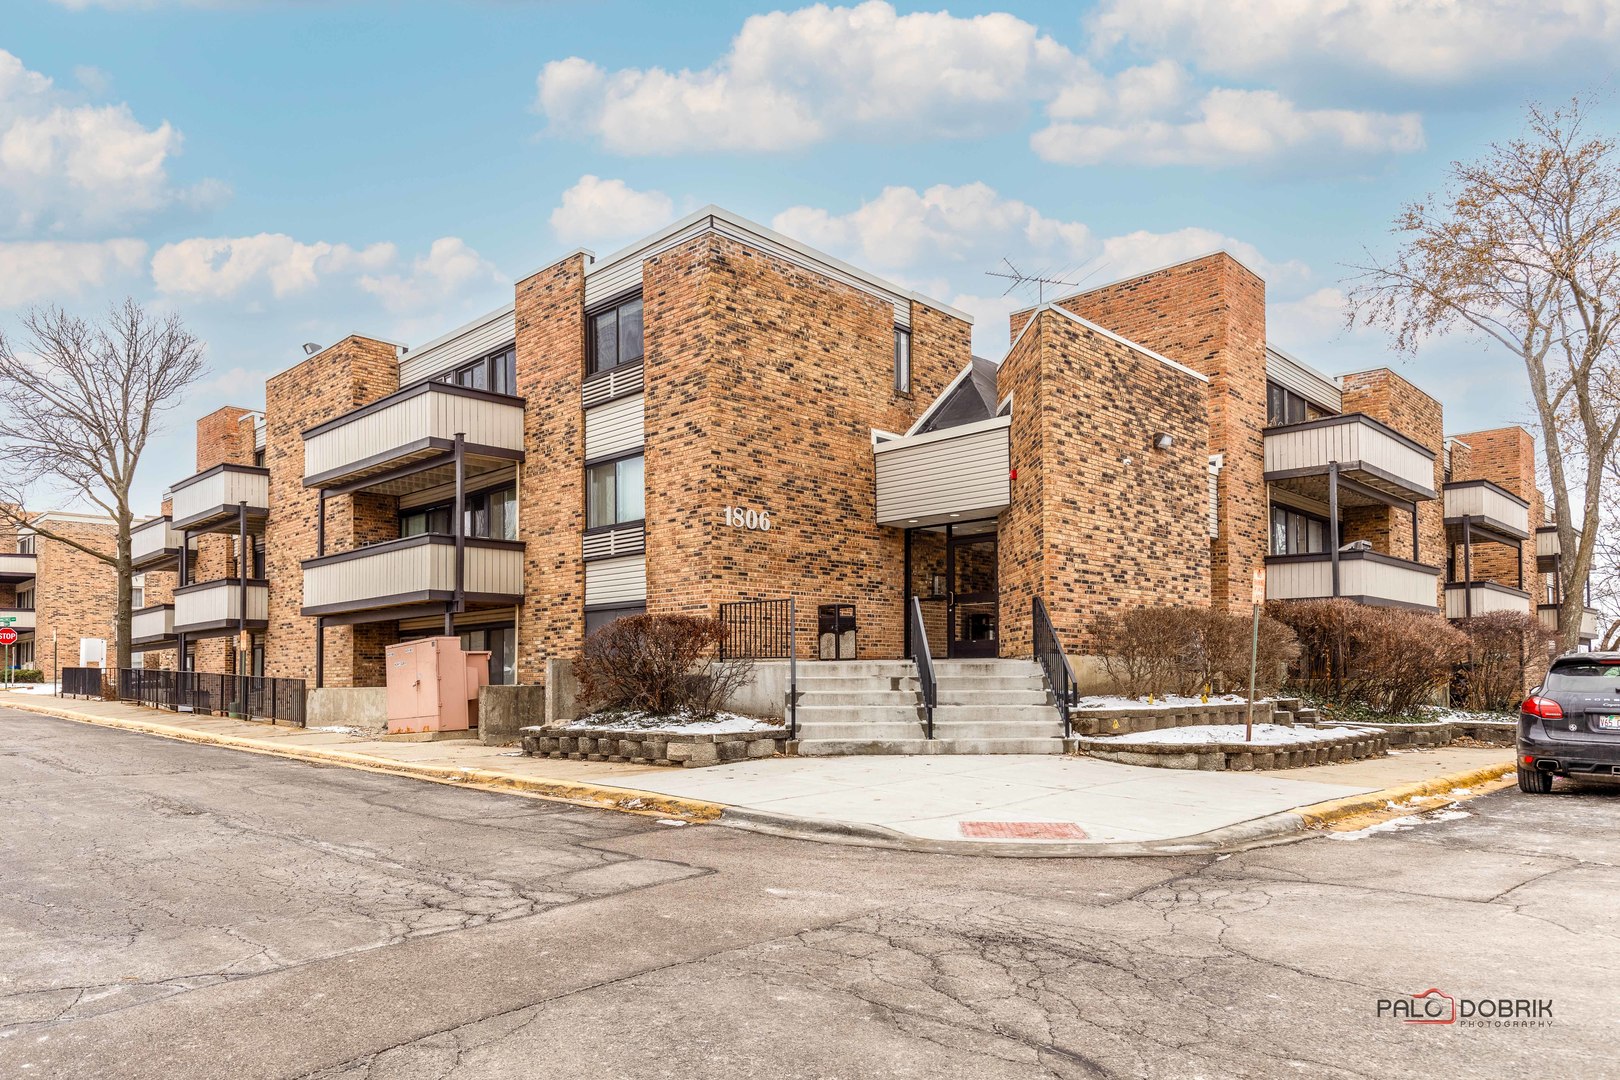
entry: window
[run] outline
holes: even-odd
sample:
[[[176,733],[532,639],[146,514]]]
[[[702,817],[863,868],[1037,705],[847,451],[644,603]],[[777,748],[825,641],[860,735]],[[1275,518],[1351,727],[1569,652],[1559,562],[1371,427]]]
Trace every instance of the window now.
[[[911,336],[908,330],[896,327],[894,331],[894,390],[899,393],[909,393],[911,386]]]
[[[435,376],[435,381],[508,395],[516,394],[515,371],[515,346],[508,347],[464,364]]]
[[[19,535],[17,552],[20,554],[32,554],[36,553],[36,536],[32,533]]]
[[[16,599],[17,608],[21,610],[33,610],[35,606],[35,592],[31,586],[30,588],[17,590]]]
[[[585,613],[585,635],[588,637],[608,625],[622,618],[646,613],[645,604],[609,608],[587,609]]]
[[[1267,382],[1268,425],[1274,426],[1304,422],[1308,417],[1306,401],[1303,397],[1275,383]]]
[[[515,484],[508,484],[501,487],[466,495],[464,507],[466,535],[474,537],[513,540],[517,539],[517,510]],[[400,511],[400,534],[402,538],[429,534],[452,535],[454,528],[452,513],[453,502],[444,502],[428,506]]]
[[[587,510],[587,529],[594,529],[644,520],[644,458],[640,454],[588,466],[586,470]]]
[[[1273,504],[1271,508],[1271,555],[1322,553],[1328,550],[1329,535],[1328,522],[1324,519]]]
[[[263,467],[265,463],[265,449],[256,449],[254,453],[253,464],[257,467]]]
[[[468,651],[490,651],[489,678],[492,684],[509,685],[515,682],[515,633],[511,626],[470,629],[460,633],[461,647]]]
[[[131,593],[131,605],[133,611],[144,607],[144,574],[136,574],[132,576]]]
[[[643,301],[639,295],[609,308],[598,311],[588,316],[587,373],[591,374],[642,361],[644,352],[643,329]]]

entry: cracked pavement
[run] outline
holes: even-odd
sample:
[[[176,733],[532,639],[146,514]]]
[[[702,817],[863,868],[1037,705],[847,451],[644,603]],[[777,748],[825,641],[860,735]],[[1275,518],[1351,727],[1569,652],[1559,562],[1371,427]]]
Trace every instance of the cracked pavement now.
[[[810,843],[709,826],[672,827],[644,818],[193,745],[0,710],[0,1076],[428,1078],[565,1077],[1159,1077],[1616,1076],[1610,985],[1619,958],[1620,792],[1494,793],[1407,829],[1320,838],[1227,856],[1166,859],[998,859],[914,854]],[[1552,997],[1554,1024],[1536,1029],[1422,1028],[1375,1016],[1377,1001],[1434,987],[1458,997]]]

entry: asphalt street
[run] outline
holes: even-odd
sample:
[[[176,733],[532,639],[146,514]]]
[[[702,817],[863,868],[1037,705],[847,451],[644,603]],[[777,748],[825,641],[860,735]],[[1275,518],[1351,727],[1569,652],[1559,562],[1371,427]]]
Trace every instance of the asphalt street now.
[[[1562,787],[1548,798],[1501,791],[1411,824],[1222,856],[1169,859],[1000,859],[914,854],[780,839],[714,826],[694,826],[195,745],[0,709],[0,1077],[642,1078],[1618,1076],[1615,971],[1620,969],[1620,794]],[[1552,1001],[1551,1021],[1539,1026],[1412,1024],[1379,1013],[1379,1001],[1405,1000],[1432,987],[1459,1001],[1506,998]]]

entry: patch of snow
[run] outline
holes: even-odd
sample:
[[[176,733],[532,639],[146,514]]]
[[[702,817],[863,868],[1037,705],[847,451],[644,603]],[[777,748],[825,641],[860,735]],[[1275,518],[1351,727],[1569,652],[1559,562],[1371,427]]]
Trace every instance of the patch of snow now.
[[[779,721],[771,721],[722,711],[709,719],[697,719],[688,714],[656,715],[642,712],[589,715],[567,724],[568,730],[676,730],[690,734],[727,734],[782,730],[783,724]]]
[[[1235,694],[1210,695],[1207,702],[1196,696],[1169,695],[1155,698],[1151,703],[1145,698],[1138,698],[1104,695],[1088,695],[1079,698],[1075,706],[1080,709],[1176,709],[1206,704],[1213,705],[1238,705],[1247,704],[1247,697]],[[1256,700],[1257,713],[1261,704],[1267,704],[1273,699],[1261,698]]]
[[[50,682],[40,683],[22,683],[0,684],[0,689],[13,693],[53,695],[57,692],[57,684]]]
[[[1399,817],[1380,822],[1360,830],[1348,832],[1331,832],[1324,834],[1327,838],[1342,841],[1354,841],[1364,839],[1375,834],[1407,831],[1419,824],[1442,822],[1472,816],[1468,811],[1452,808],[1447,808],[1429,812]]]
[[[664,818],[656,819],[657,824],[675,827],[682,827],[690,824],[683,820]]]
[[[1227,724],[1223,725],[1200,725],[1134,733],[1108,738],[1110,744],[1160,744],[1183,745],[1214,743],[1245,743],[1245,725]],[[1253,736],[1248,745],[1277,746],[1304,745],[1331,740],[1360,733],[1350,728],[1293,728],[1267,723],[1253,725]]]
[[[340,734],[355,737],[363,737],[367,735],[366,731],[350,726],[333,725],[310,727],[304,729],[309,732]]]

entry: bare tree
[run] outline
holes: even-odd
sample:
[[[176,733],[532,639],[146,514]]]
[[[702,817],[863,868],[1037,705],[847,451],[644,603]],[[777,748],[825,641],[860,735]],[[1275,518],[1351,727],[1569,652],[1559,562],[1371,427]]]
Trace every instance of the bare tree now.
[[[1428,336],[1461,327],[1511,351],[1524,362],[1538,419],[1563,559],[1558,636],[1564,650],[1577,647],[1583,610],[1583,586],[1592,569],[1602,516],[1603,468],[1620,436],[1620,341],[1620,162],[1614,137],[1589,137],[1584,130],[1590,102],[1578,98],[1559,110],[1530,106],[1526,134],[1492,146],[1482,160],[1452,164],[1448,194],[1407,205],[1393,226],[1402,243],[1391,259],[1363,265],[1352,293],[1350,318],[1389,330],[1398,348],[1412,350]]]
[[[1594,571],[1591,581],[1591,599],[1603,616],[1599,628],[1598,647],[1607,650],[1620,649],[1620,452],[1611,454],[1604,467],[1605,481],[1603,497],[1603,512],[1605,527],[1599,530],[1594,555]]]
[[[7,456],[9,479],[0,490],[0,521],[32,528],[40,536],[67,545],[114,567],[117,573],[116,642],[118,667],[130,666],[132,489],[139,461],[163,414],[204,371],[204,348],[175,315],[157,317],[127,298],[97,324],[53,306],[30,309],[20,320],[29,340],[21,350],[0,332],[0,444]],[[69,495],[103,509],[117,525],[114,553],[93,549],[74,537],[31,519],[25,508],[30,484],[56,484]]]

